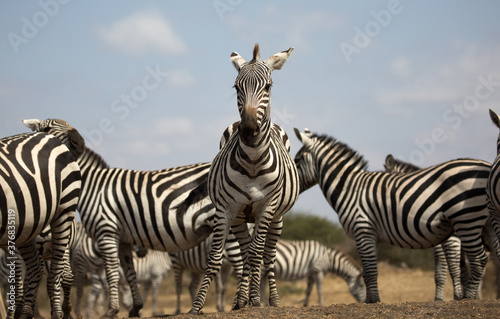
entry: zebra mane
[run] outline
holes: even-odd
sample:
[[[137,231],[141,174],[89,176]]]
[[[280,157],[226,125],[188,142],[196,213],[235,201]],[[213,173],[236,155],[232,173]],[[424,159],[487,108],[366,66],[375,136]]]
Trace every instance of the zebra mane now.
[[[106,168],[110,168],[110,167],[103,158],[102,156],[91,149],[85,146],[85,150],[83,154],[79,157],[78,162],[83,162],[87,165],[89,165],[95,167]]]
[[[325,134],[317,135],[318,134],[313,134],[317,139],[319,141],[324,145],[331,149],[335,149],[337,153],[338,152],[350,153],[350,158],[356,162],[356,167],[362,170],[366,170],[368,166],[368,162],[364,158],[363,156],[346,144],[339,141],[334,138],[329,136]]]

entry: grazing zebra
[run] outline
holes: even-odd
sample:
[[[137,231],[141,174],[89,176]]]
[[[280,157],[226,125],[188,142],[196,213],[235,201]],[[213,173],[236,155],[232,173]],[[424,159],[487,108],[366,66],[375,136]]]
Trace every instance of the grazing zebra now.
[[[408,174],[391,174],[383,172],[366,172],[367,162],[359,155],[346,145],[330,137],[301,132],[295,129],[296,135],[303,145],[297,154],[295,160],[299,173],[302,191],[318,183],[329,203],[339,216],[339,220],[348,235],[355,240],[362,263],[364,280],[367,288],[366,303],[380,302],[377,280],[377,242],[385,242],[405,248],[429,248],[442,242],[454,233],[461,239],[462,246],[470,262],[471,268],[470,278],[465,293],[465,298],[475,298],[487,259],[482,240],[481,233],[489,215],[486,208],[485,179],[488,175],[491,165],[483,161],[471,159],[453,160]]]
[[[101,157],[86,147],[85,152],[76,160],[82,172],[82,192],[78,205],[82,223],[90,237],[96,241],[104,263],[109,287],[109,307],[105,317],[114,317],[119,309],[118,297],[119,263],[124,268],[125,276],[130,285],[133,298],[133,307],[128,316],[138,316],[143,303],[137,287],[136,276],[132,261],[132,245],[158,250],[173,252],[188,249],[202,242],[212,231],[212,222],[215,210],[208,196],[199,196],[193,189],[206,184],[210,163],[202,163],[154,171],[140,171],[116,168],[110,168]],[[55,134],[65,129],[63,121],[49,119],[44,121],[30,120],[30,128],[37,131],[45,131]]]
[[[84,146],[83,139],[74,128],[67,126],[61,133],[66,136],[69,148],[58,138],[43,132],[21,134],[0,139],[0,245],[10,256],[9,264],[22,261],[15,259],[15,248],[17,248],[26,265],[26,271],[24,285],[24,304],[15,305],[9,301],[8,308],[16,310],[16,317],[31,318],[33,315],[37,292],[42,276],[41,258],[36,247],[36,236],[49,226],[52,234],[51,247],[51,264],[47,285],[50,298],[52,318],[59,318],[68,315],[67,309],[62,309],[60,291],[64,265],[65,251],[70,241],[70,234],[80,193],[81,183],[80,169],[74,158]]]
[[[460,265],[461,249],[460,239],[455,236],[450,236],[447,240],[440,244],[433,247],[435,267],[435,300],[444,300],[444,291],[446,280],[446,274],[448,269],[452,280],[455,300],[463,298],[463,292],[461,278],[461,269]],[[399,173],[403,174],[410,173],[420,170],[421,168],[412,164],[395,159],[392,155],[387,155],[384,166],[387,173]]]
[[[461,250],[460,238],[451,235],[447,240],[440,245],[434,246],[435,271],[436,293],[435,300],[443,300],[446,277],[446,269],[449,269],[454,288],[454,299],[459,299],[463,295],[462,286],[466,285],[469,275],[468,268],[468,262]],[[497,273],[497,295],[500,296],[500,262],[498,253],[495,253],[495,247],[498,247],[498,239],[495,234],[492,222],[492,218],[489,217],[482,232],[483,241],[487,249],[494,252],[491,257],[495,265],[495,269]],[[392,155],[388,155],[384,165],[387,172],[398,173],[410,173],[422,169],[414,165],[395,159]],[[479,289],[478,294],[481,294]]]
[[[174,253],[170,253],[170,257],[175,278],[176,288],[177,302],[175,314],[181,313],[181,303],[182,281],[183,271],[187,270],[191,272],[192,278],[189,288],[189,292],[193,302],[196,294],[207,268],[207,261],[211,250],[213,238],[213,233],[200,244],[188,250]],[[224,311],[224,302],[225,284],[234,267],[235,272],[239,278],[243,270],[243,261],[241,258],[241,250],[236,238],[230,233],[226,242],[224,253],[224,257],[221,270],[215,277],[217,301],[217,309],[220,313]]]
[[[330,272],[344,279],[348,285],[349,290],[356,300],[363,302],[365,299],[365,287],[361,271],[349,256],[337,249],[327,247],[319,242],[314,240],[294,241],[280,239],[277,244],[276,253],[275,274],[277,279],[288,281],[292,281],[307,278],[307,283],[306,296],[304,302],[304,306],[308,306],[310,294],[315,283],[316,284],[318,296],[319,304],[323,306],[322,283],[325,273]],[[261,295],[263,295],[265,290],[264,281],[264,276],[261,286]]]
[[[247,62],[236,52],[231,53],[231,60],[238,72],[234,87],[237,93],[237,102],[241,120],[238,124],[233,124],[229,129],[237,127],[235,131],[223,145],[213,162],[208,175],[208,192],[216,210],[213,243],[209,257],[207,271],[197,296],[189,313],[197,314],[203,306],[210,283],[219,271],[222,263],[222,254],[230,226],[240,245],[245,266],[238,285],[237,300],[233,308],[238,309],[246,305],[249,297],[253,306],[260,306],[260,282],[262,257],[264,257],[264,272],[269,278],[271,306],[279,306],[279,300],[274,277],[274,266],[276,243],[281,233],[282,217],[295,203],[299,193],[297,169],[289,153],[289,143],[285,132],[278,126],[270,122],[270,107],[271,71],[281,69],[294,48],[272,56],[265,61],[260,61],[259,45],[255,45],[252,60]],[[250,238],[246,222],[255,222],[255,234]]]

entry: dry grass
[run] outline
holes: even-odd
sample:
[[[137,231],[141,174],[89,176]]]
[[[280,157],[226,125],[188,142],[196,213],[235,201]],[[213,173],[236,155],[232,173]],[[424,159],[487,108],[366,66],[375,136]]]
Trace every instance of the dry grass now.
[[[383,304],[397,304],[409,302],[429,302],[434,300],[434,271],[428,271],[405,269],[383,263],[379,263],[379,282],[380,294]],[[327,275],[324,281],[323,287],[324,305],[338,304],[341,308],[355,303],[355,299],[350,295],[344,281],[332,275]],[[306,280],[296,282],[278,282],[278,288],[280,292],[281,305],[301,308],[305,292]],[[175,310],[176,300],[173,275],[169,274],[168,278],[163,282],[158,303],[158,310],[165,314],[173,314]],[[482,291],[483,299],[496,299],[496,288],[494,284],[494,270],[490,261],[486,270],[484,283]],[[213,285],[210,289],[205,306],[202,310],[206,313],[216,312],[215,303],[215,290]],[[182,296],[182,310],[185,314],[191,307],[191,301],[186,287],[188,283],[188,276],[184,276],[184,288]],[[229,311],[235,292],[235,280],[231,280],[226,295],[226,311]],[[45,318],[49,318],[48,302],[45,296],[40,296],[40,307]],[[445,293],[445,300],[451,300],[453,295],[451,280],[447,281]],[[149,297],[142,312],[143,317],[151,316],[151,298]],[[317,305],[317,294],[315,289],[311,296],[310,305]],[[129,314],[124,310],[119,312],[119,317],[125,317]],[[329,309],[326,307],[310,307],[306,309],[315,309],[322,308]]]

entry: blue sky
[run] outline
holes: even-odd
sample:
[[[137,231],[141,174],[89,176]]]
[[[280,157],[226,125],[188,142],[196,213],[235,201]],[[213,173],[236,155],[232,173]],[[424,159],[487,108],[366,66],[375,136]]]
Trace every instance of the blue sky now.
[[[273,73],[272,119],[287,131],[292,142],[292,157],[301,147],[293,133],[293,127],[331,135],[344,142],[365,156],[371,170],[380,170],[388,153],[423,167],[460,157],[480,158],[491,162],[495,156],[498,131],[489,120],[488,109],[500,110],[500,2],[496,1],[258,1],[236,0],[178,1],[94,1],[42,0],[38,1],[0,1],[0,109],[0,137],[28,131],[20,121],[25,118],[62,118],[81,131],[90,147],[102,155],[111,166],[147,170],[210,161],[216,155],[222,130],[238,119],[235,91],[232,87],[237,73],[228,59],[234,50],[249,60],[255,42],[260,43],[262,59],[293,46],[295,49],[282,69]],[[316,187],[301,195],[294,209],[337,221],[336,215]]]

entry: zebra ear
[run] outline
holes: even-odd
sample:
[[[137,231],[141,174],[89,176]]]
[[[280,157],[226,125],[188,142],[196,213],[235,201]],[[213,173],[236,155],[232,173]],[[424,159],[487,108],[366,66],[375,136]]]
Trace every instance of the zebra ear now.
[[[66,133],[71,147],[69,147],[70,151],[73,155],[76,159],[77,158],[85,152],[85,142],[83,138],[77,130],[73,128],[70,128]]]
[[[31,119],[25,120],[23,119],[22,121],[24,125],[31,129],[33,131],[38,131],[39,129],[39,125],[41,122],[40,120],[36,119]]]
[[[304,146],[308,146],[312,144],[312,135],[306,128],[306,133],[304,133],[300,132],[297,128],[294,128],[294,131],[296,135],[299,140]]]
[[[265,60],[264,63],[265,64],[269,67],[271,71],[276,70],[280,70],[294,49],[295,48],[291,47],[286,51],[283,51],[272,56]]]
[[[499,117],[493,110],[489,109],[489,111],[490,117],[494,124],[500,129],[500,119]]]
[[[387,172],[392,172],[395,165],[395,161],[394,157],[390,154],[388,155],[387,156],[385,162],[384,167]]]
[[[242,65],[246,62],[237,52],[233,52],[230,57],[231,61],[238,72],[240,70]]]

